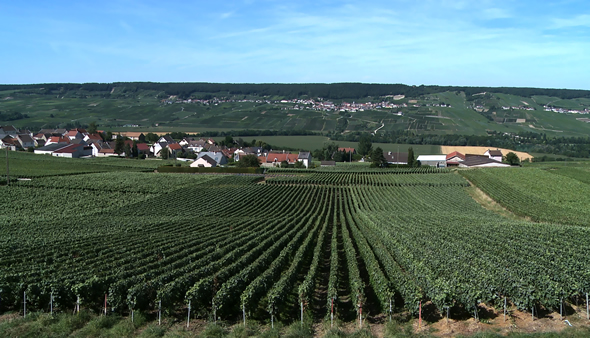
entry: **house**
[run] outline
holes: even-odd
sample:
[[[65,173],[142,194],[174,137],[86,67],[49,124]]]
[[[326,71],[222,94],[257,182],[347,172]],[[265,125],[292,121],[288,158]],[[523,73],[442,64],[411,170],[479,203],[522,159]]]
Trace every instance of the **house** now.
[[[198,140],[195,140],[187,139],[186,138],[182,141],[178,143],[184,146],[189,150],[193,152],[198,152],[202,151],[204,147],[207,143],[207,141],[202,139]],[[186,143],[186,145],[183,144]]]
[[[215,165],[210,164],[212,165],[210,166],[219,166],[227,164],[227,158],[220,152],[216,153],[208,152],[201,152],[198,156],[197,160],[191,164],[191,167],[198,167],[200,163],[201,164],[206,167],[208,167],[205,162],[209,163],[213,163],[211,161],[215,162]],[[208,157],[204,160],[200,161],[204,156]]]
[[[37,144],[36,142],[30,135],[26,134],[18,134],[16,138],[20,144],[22,148],[26,149],[32,147],[34,148]]]
[[[237,148],[234,147],[230,148],[225,147],[220,151],[228,158],[233,158],[234,156],[234,154],[237,149]]]
[[[108,142],[91,142],[90,146],[92,150],[92,156],[100,157],[109,156],[117,156],[117,155],[114,151],[114,144],[112,144]]]
[[[471,168],[484,167],[510,167],[509,164],[502,163],[491,158],[484,156],[467,156],[465,160],[459,163],[458,167],[467,167]]]
[[[312,160],[312,156],[310,152],[308,151],[300,151],[297,158],[297,161],[302,162],[305,167],[308,168],[311,164]]]
[[[183,150],[182,146],[178,143],[175,142],[170,144],[169,143],[168,147],[170,154],[171,157],[177,157],[177,154],[179,154],[183,152]]]
[[[340,152],[350,153],[354,155],[355,153],[356,155],[356,152],[355,148],[345,147],[339,147],[338,150]]]
[[[144,154],[147,156],[151,155],[150,154],[150,147],[145,143],[137,143],[136,146],[137,146],[138,154],[140,155]]]
[[[85,146],[82,144],[69,144],[64,147],[53,152],[51,156],[59,157],[74,158],[78,158],[84,156],[88,156],[92,155],[92,148]]]
[[[491,150],[489,149],[483,154],[494,160],[500,162],[502,161],[502,151],[498,149],[494,150]]]
[[[466,159],[465,155],[456,151],[446,155],[447,168],[449,166],[457,166]]]
[[[422,164],[420,165],[424,165],[433,166],[439,168],[446,167],[446,155],[421,155],[416,159]]]
[[[56,143],[59,144],[70,144],[70,139],[66,137],[55,136],[51,136],[46,142],[45,145],[48,145]]]
[[[13,138],[17,136],[18,132],[18,131],[14,126],[10,126],[6,125],[4,126],[0,126],[0,139],[2,139],[6,137],[6,136],[10,136]]]
[[[398,152],[384,151],[383,153],[386,160],[388,164],[403,165],[407,165],[408,159],[408,153],[406,152]]]
[[[176,141],[169,135],[163,135],[165,136],[161,136],[157,143],[164,143],[162,142],[169,143],[176,143]]]
[[[55,151],[59,150],[68,146],[68,144],[53,143],[53,144],[48,145],[35,149],[34,152],[36,154],[52,155]]]
[[[217,166],[217,162],[213,159],[207,155],[203,155],[195,161],[189,166],[194,167],[215,167]]]
[[[102,137],[97,133],[93,133],[95,134],[86,134],[83,139],[84,141],[89,142],[98,142],[102,143],[103,141]]]
[[[70,139],[70,140],[79,139],[84,139],[84,135],[85,136],[81,131],[80,129],[74,129],[69,131],[64,135],[64,136]]]
[[[269,167],[276,166],[280,166],[282,162],[286,161],[289,164],[293,164],[298,161],[298,154],[284,153],[286,152],[280,153],[275,153],[269,152],[266,157],[266,161],[261,165]]]
[[[8,135],[6,136],[0,140],[0,148],[7,148],[12,151],[16,151],[16,150],[21,148],[20,144],[17,139]]]

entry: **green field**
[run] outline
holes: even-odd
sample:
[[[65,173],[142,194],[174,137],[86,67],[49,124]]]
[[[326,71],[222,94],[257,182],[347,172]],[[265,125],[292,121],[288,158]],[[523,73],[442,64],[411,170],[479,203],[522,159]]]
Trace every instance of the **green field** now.
[[[302,306],[307,322],[320,322],[334,314],[339,321],[352,322],[361,315],[368,323],[387,315],[417,319],[420,303],[429,304],[428,323],[433,325],[444,318],[448,306],[452,320],[483,316],[493,324],[494,317],[486,317],[490,308],[502,309],[505,298],[510,311],[534,312],[542,317],[566,304],[569,318],[586,316],[575,306],[590,289],[590,264],[587,259],[590,217],[588,192],[588,165],[464,170],[413,168],[379,170],[360,165],[343,165],[340,171],[274,170],[264,177],[237,175],[156,174],[150,166],[164,162],[116,159],[70,160],[19,153],[11,158],[14,177],[31,177],[0,186],[0,264],[0,316],[22,313],[25,298],[28,312],[49,312],[50,303],[56,313],[71,312],[77,303],[90,314],[102,311],[106,296],[111,323],[105,326],[108,331],[120,324],[135,335],[141,334],[125,319],[133,313],[144,313],[153,321],[161,304],[168,329],[186,320],[191,303],[191,318],[202,323],[217,317],[232,326],[243,319],[266,326],[270,319],[284,327],[299,320]],[[469,194],[473,188],[465,177],[514,215],[507,216],[483,207]],[[25,327],[43,320],[52,331],[64,317],[48,318],[39,315],[19,322]],[[14,337],[20,326],[3,324],[0,318],[0,331]],[[96,319],[90,315],[80,325],[90,331]]]

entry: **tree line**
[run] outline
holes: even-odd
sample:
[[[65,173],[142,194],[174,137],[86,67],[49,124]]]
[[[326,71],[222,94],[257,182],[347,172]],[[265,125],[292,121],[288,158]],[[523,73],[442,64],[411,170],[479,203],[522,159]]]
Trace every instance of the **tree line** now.
[[[0,85],[0,91],[7,90],[32,90],[36,93],[47,94],[63,93],[69,91],[77,91],[109,93],[116,88],[128,93],[133,93],[139,90],[150,90],[162,92],[168,95],[176,95],[182,98],[187,98],[192,95],[215,94],[222,96],[229,95],[276,96],[287,98],[318,97],[329,99],[357,99],[390,95],[403,95],[414,97],[448,91],[463,92],[469,97],[474,94],[486,92],[509,94],[526,97],[530,97],[534,95],[544,95],[566,99],[590,97],[590,91],[584,90],[539,88],[502,87],[435,86],[431,85],[412,86],[403,84],[335,83],[329,84],[317,83],[289,84],[267,83],[258,84],[248,83],[207,83],[203,82],[185,83],[131,82],[115,82],[113,83],[56,83],[13,85],[8,84]]]

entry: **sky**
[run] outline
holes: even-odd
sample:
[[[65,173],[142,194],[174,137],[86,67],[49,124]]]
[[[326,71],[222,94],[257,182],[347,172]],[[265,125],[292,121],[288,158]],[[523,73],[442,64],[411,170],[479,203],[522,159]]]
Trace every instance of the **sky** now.
[[[72,82],[98,82],[103,83],[137,81],[168,82],[273,83],[334,83],[338,82],[397,83],[417,85],[494,86],[590,89],[590,2],[573,0],[554,1],[524,0],[388,0],[333,0],[151,1],[128,0],[74,1],[16,1],[0,0],[0,84]]]

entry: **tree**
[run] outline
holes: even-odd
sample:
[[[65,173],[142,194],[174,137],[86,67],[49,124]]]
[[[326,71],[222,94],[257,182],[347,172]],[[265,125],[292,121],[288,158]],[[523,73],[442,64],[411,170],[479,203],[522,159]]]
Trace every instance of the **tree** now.
[[[97,131],[97,125],[95,121],[91,122],[90,121],[87,132],[91,134],[95,134]]]
[[[259,167],[260,165],[258,158],[256,155],[242,155],[244,156],[240,156],[238,163],[237,161],[237,166],[240,167]]]
[[[163,147],[160,151],[160,155],[162,159],[168,159],[169,157],[169,151],[167,146]]]
[[[372,144],[370,135],[366,134],[364,134],[360,137],[358,145],[358,153],[364,156],[371,154]]]
[[[281,168],[288,168],[289,166],[289,165],[288,161],[284,160],[283,160],[280,165]]]
[[[132,157],[134,158],[138,158],[139,154],[137,146],[137,142],[135,141],[133,141],[132,153]]]
[[[387,159],[385,157],[383,151],[380,147],[376,147],[371,154],[372,164],[373,167],[387,167],[388,165]]]
[[[305,168],[304,163],[303,165],[303,161],[296,161],[294,165],[294,168],[296,168],[300,169]]]
[[[518,155],[513,152],[509,152],[504,158],[504,162],[509,164],[512,165],[518,165],[520,164],[520,160],[518,156]]]
[[[131,147],[129,147],[131,146],[127,143],[124,144],[124,149],[125,157],[129,158],[133,156]]]
[[[145,138],[147,142],[152,144],[158,141],[159,140],[159,136],[157,134],[150,132],[145,135]]]
[[[114,152],[119,155],[124,152],[125,143],[122,137],[121,136],[117,136]]]
[[[414,153],[413,148],[414,147],[409,147],[408,150],[408,156],[407,163],[410,167],[414,167],[416,162]]]

